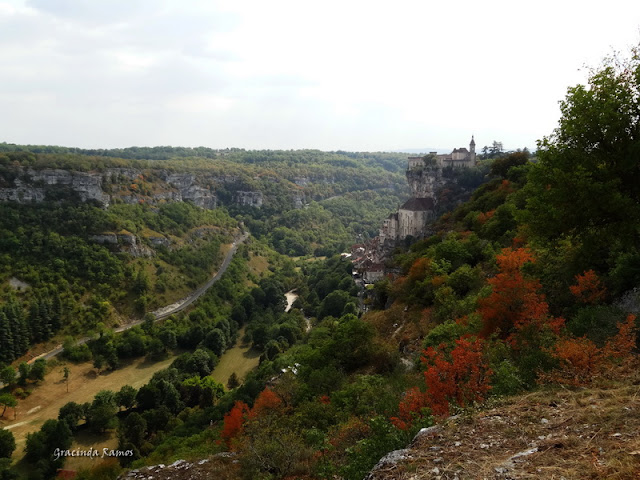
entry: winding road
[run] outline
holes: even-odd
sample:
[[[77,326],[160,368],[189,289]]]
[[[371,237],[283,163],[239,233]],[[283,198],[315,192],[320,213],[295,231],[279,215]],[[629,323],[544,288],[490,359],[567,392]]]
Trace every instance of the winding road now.
[[[157,310],[151,313],[155,316],[155,321],[162,320],[173,314],[180,312],[192,304],[223,276],[238,248],[248,237],[250,233],[246,232],[242,236],[234,240],[232,247],[227,253],[223,262],[215,275],[202,286],[192,292],[191,294],[175,303]],[[28,361],[29,364],[40,358],[47,359],[54,357],[61,353],[63,349],[62,345],[58,345],[57,347]],[[113,331],[117,333],[127,330],[143,323],[145,321],[140,319],[119,327]],[[83,337],[76,343],[79,345],[87,343],[92,337]],[[0,381],[0,388],[3,386]]]

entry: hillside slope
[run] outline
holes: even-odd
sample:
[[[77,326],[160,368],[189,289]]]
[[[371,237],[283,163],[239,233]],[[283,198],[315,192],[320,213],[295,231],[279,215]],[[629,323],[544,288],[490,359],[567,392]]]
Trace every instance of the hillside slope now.
[[[497,404],[476,413],[456,415],[437,425],[421,431],[408,448],[392,452],[382,459],[366,480],[487,479],[640,479],[640,376],[636,367],[624,381],[574,390],[553,388],[499,400]]]

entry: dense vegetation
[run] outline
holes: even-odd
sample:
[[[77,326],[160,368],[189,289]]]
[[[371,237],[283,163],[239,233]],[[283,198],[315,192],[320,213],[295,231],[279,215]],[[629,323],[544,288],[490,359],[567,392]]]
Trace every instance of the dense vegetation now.
[[[173,288],[194,288],[205,281],[221,259],[220,246],[231,239],[231,230],[237,223],[222,210],[206,211],[187,203],[162,205],[155,209],[145,205],[117,205],[106,211],[88,204],[48,204],[24,205],[5,203],[0,205],[0,281],[4,284],[0,311],[0,361],[8,363],[23,355],[31,344],[40,343],[59,333],[77,335],[113,324],[120,315],[142,316],[147,310],[162,305],[164,292]],[[92,238],[92,234],[100,234],[116,231],[127,239],[138,233],[137,241],[149,252],[137,257],[123,245],[105,245]],[[157,248],[153,258],[145,240],[144,232],[161,231],[174,240],[173,248]],[[193,239],[192,230],[207,227],[206,234]],[[17,290],[9,285],[11,279],[20,279]],[[181,281],[179,275],[190,279]]]

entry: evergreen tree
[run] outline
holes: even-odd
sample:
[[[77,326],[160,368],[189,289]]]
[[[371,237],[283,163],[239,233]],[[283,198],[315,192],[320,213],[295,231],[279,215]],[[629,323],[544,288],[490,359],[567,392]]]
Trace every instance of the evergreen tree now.
[[[6,363],[12,362],[15,358],[13,335],[8,319],[4,312],[0,310],[0,361]]]

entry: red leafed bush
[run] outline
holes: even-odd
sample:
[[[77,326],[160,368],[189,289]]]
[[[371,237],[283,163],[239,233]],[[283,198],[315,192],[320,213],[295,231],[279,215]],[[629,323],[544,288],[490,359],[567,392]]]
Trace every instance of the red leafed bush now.
[[[482,336],[486,337],[499,330],[503,338],[513,339],[513,333],[533,324],[541,328],[545,325],[551,328],[557,334],[564,323],[563,319],[550,318],[548,305],[543,294],[537,293],[541,288],[540,282],[536,279],[526,278],[521,271],[521,267],[528,262],[534,262],[534,257],[527,248],[505,248],[496,258],[500,271],[496,276],[487,281],[492,287],[492,294],[479,301],[479,311],[483,320]]]
[[[223,430],[222,428],[221,436],[230,449],[233,438],[242,433],[245,419],[249,412],[248,406],[243,401],[236,401],[232,408],[224,417]]]
[[[569,287],[572,294],[581,302],[587,304],[596,304],[603,300],[606,295],[606,289],[602,284],[597,275],[593,270],[588,270],[582,274],[576,275],[576,284]]]
[[[254,419],[263,416],[280,409],[283,405],[282,399],[270,389],[267,388],[261,392],[256,399],[255,403],[248,416],[250,419]]]
[[[399,405],[399,412],[398,417],[393,417],[390,419],[393,425],[400,429],[404,430],[408,429],[415,420],[422,417],[424,409],[429,407],[428,394],[422,392],[416,386],[406,391]]]
[[[423,363],[427,366],[424,376],[427,387],[427,404],[435,415],[448,415],[452,401],[458,405],[463,406],[475,401],[483,401],[490,388],[489,382],[492,372],[484,359],[483,352],[484,342],[479,338],[471,339],[467,337],[456,340],[456,345],[450,353],[446,353],[444,343],[436,349],[432,347],[424,351]]]
[[[637,332],[634,315],[628,315],[627,320],[618,324],[618,333],[608,341],[602,348],[598,348],[593,342],[585,337],[577,338],[564,338],[557,342],[551,354],[559,361],[559,366],[553,371],[540,377],[542,382],[549,382],[578,386],[588,385],[592,379],[600,375],[615,373],[615,369],[630,363],[633,358],[632,352],[635,347]]]

